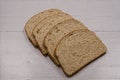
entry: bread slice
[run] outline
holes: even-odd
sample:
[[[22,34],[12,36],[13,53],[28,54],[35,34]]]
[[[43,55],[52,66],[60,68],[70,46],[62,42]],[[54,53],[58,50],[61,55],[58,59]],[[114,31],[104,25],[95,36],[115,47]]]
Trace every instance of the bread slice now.
[[[55,9],[48,9],[50,10],[46,10],[35,15],[29,19],[25,26],[25,31],[29,39],[35,47],[37,47],[37,43],[32,33],[33,29],[35,28],[38,23],[39,23],[45,18],[49,16],[54,16],[56,14],[61,13],[61,10]]]
[[[54,62],[58,62],[58,61],[54,55],[54,51],[59,41],[66,35],[71,32],[75,30],[82,29],[87,29],[87,27],[86,27],[80,22],[74,19],[70,19],[68,20],[67,20],[54,26],[55,27],[51,30],[49,32],[45,38],[44,43],[48,51],[48,53]]]
[[[54,15],[54,17],[46,18],[48,19],[44,21],[45,23],[39,31],[35,36],[36,39],[38,43],[40,49],[43,54],[43,55],[47,54],[47,50],[44,45],[43,42],[45,37],[50,30],[57,24],[64,21],[72,18],[70,15],[63,13],[59,13],[61,14]],[[38,24],[38,26],[36,28],[40,26]],[[58,63],[57,61],[56,63]]]
[[[59,43],[55,51],[55,55],[59,61],[63,70],[67,76],[71,76],[77,72],[81,69],[86,65],[91,62],[105,53],[107,49],[106,48],[104,44],[103,45],[102,41],[95,35],[96,34],[88,30],[78,30],[74,31],[69,34],[62,39]]]

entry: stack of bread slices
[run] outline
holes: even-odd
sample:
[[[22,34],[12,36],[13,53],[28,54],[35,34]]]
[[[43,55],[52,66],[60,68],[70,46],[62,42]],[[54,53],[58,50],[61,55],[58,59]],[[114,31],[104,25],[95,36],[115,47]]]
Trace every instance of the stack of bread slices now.
[[[25,31],[27,35],[27,36],[31,42],[35,47],[40,49],[41,53],[44,55],[48,55],[51,59],[56,65],[61,67],[64,72],[67,76],[71,76],[77,72],[82,68],[97,58],[104,54],[107,50],[105,46],[102,42],[96,35],[96,34],[88,29],[84,24],[79,21],[75,19],[70,15],[57,9],[48,9],[50,10],[45,10],[35,15],[29,19],[25,26]]]

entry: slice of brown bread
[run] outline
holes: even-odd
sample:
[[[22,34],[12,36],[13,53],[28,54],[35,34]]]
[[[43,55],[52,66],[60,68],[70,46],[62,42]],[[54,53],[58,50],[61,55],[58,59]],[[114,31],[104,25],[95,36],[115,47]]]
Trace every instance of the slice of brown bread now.
[[[91,62],[105,53],[107,49],[106,48],[104,44],[103,45],[102,41],[95,35],[96,34],[88,30],[78,30],[74,31],[69,34],[62,39],[59,43],[55,51],[55,55],[59,61],[63,70],[67,76],[71,76],[77,72],[81,69],[86,65]]]
[[[58,62],[58,61],[54,55],[54,51],[57,45],[62,38],[69,33],[75,30],[82,29],[87,29],[87,27],[86,27],[80,22],[74,19],[71,19],[67,20],[54,26],[55,27],[51,30],[49,32],[46,36],[44,42],[45,45],[48,51],[48,53],[54,62]]]
[[[25,31],[29,39],[35,47],[37,47],[37,43],[32,33],[33,29],[35,28],[38,23],[40,23],[40,21],[41,21],[45,18],[49,16],[54,16],[56,14],[61,13],[61,10],[55,9],[48,9],[50,10],[46,10],[35,15],[29,19],[25,26]]]
[[[34,37],[38,34],[40,29],[45,25],[46,25],[47,22],[51,22],[49,20],[53,18],[53,17],[57,17],[59,15],[63,14],[64,16],[64,14],[71,17],[71,16],[63,12],[61,12],[53,16],[50,16],[41,21],[41,23],[40,23],[34,28],[33,33]],[[51,21],[52,22],[48,24],[50,24],[53,22]]]
[[[43,42],[45,37],[50,30],[57,24],[64,21],[72,18],[70,15],[63,13],[59,13],[61,14],[53,15],[55,16],[44,21],[45,23],[41,29],[39,30],[38,34],[35,35],[35,37],[38,43],[39,47],[41,51],[44,55],[47,54],[47,50],[44,45]],[[54,63],[58,64],[60,63],[56,62]],[[38,24],[38,26],[39,26],[39,25]]]

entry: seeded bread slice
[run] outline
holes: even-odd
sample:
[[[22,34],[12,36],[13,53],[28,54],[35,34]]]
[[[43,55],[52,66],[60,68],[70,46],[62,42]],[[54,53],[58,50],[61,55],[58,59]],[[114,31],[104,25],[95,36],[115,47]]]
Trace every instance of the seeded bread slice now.
[[[58,45],[55,52],[55,55],[59,61],[63,70],[67,76],[71,76],[77,72],[86,65],[91,62],[105,53],[107,49],[106,48],[104,44],[103,45],[102,41],[95,35],[96,34],[88,30],[79,30],[72,32],[63,38]]]
[[[29,19],[25,26],[25,31],[29,39],[35,47],[37,47],[37,43],[32,33],[33,29],[35,28],[38,23],[39,23],[45,18],[49,16],[54,16],[56,14],[61,13],[61,10],[55,9],[48,9],[50,10],[46,10],[35,15]]]
[[[45,37],[50,30],[57,24],[64,21],[72,18],[70,15],[63,13],[59,13],[61,14],[53,15],[55,16],[44,21],[45,23],[39,31],[35,36],[36,39],[38,43],[39,47],[41,51],[44,55],[47,54],[47,50],[44,45],[43,42]],[[56,62],[54,63],[58,64],[60,63]],[[40,26],[38,24],[38,26],[36,28]]]
[[[54,52],[57,45],[60,40],[66,35],[71,32],[75,30],[82,29],[87,29],[82,23],[74,19],[70,19],[68,20],[67,20],[54,26],[55,27],[51,30],[49,32],[46,36],[44,42],[45,45],[48,51],[48,53],[54,62],[58,62],[58,61],[54,55]]]

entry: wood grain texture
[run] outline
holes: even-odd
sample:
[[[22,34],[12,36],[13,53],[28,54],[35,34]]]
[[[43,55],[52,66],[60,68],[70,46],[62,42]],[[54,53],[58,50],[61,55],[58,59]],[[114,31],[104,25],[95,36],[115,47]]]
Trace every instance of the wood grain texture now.
[[[0,80],[62,80],[80,80],[78,79],[85,80],[120,80],[120,61],[119,63],[120,50],[120,8],[119,10],[120,4],[120,0],[110,0],[112,1],[106,0],[79,0],[77,1],[69,0],[21,0],[0,0]],[[106,54],[86,67],[80,71],[74,76],[70,78],[67,78],[64,74],[60,68],[56,67],[52,61],[47,57],[45,57],[35,48],[32,45],[27,38],[24,32],[24,26],[28,19],[33,15],[39,12],[50,8],[57,8],[62,10],[70,14],[76,18],[77,19],[82,21],[88,28],[97,33],[97,34],[105,44],[107,46],[108,50],[107,54]]]

